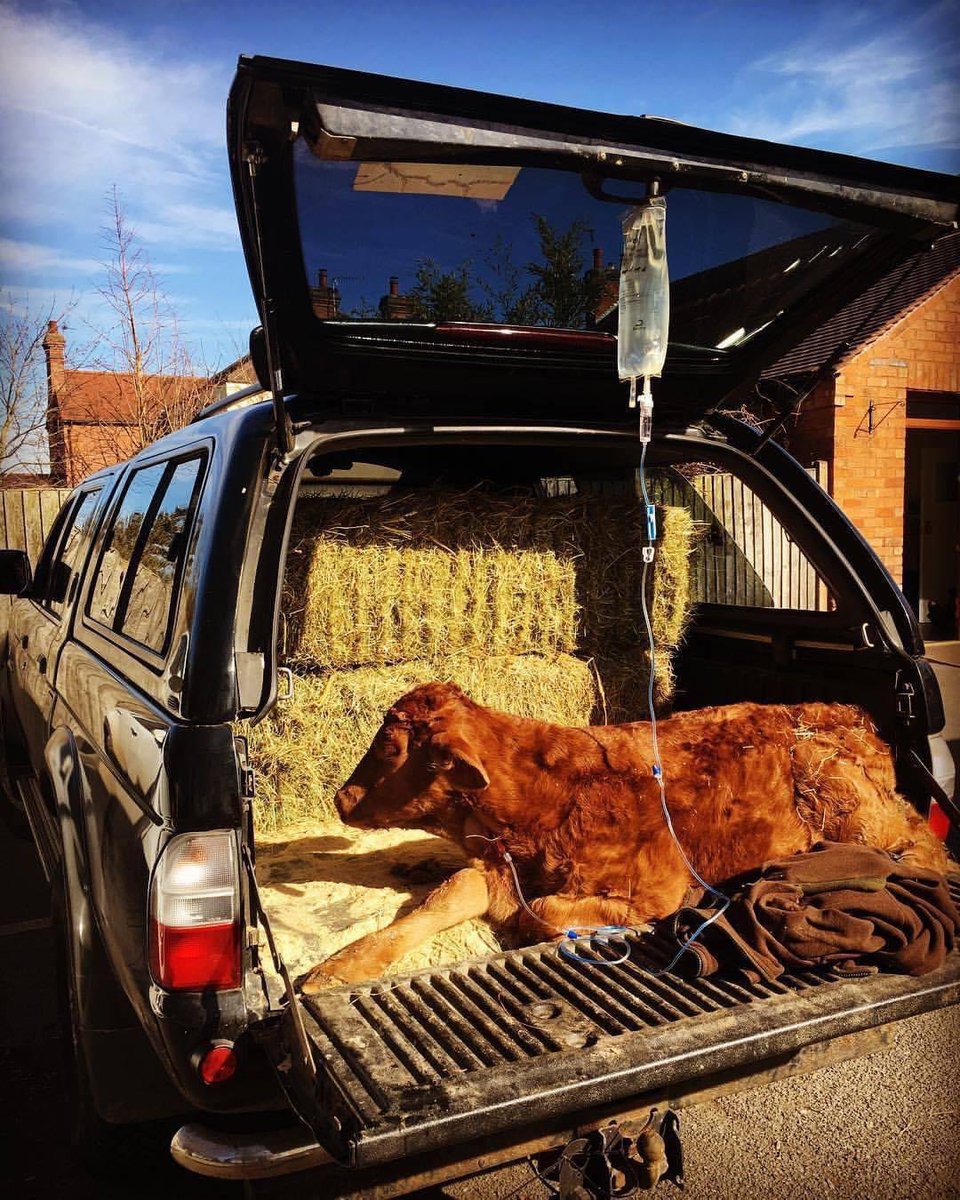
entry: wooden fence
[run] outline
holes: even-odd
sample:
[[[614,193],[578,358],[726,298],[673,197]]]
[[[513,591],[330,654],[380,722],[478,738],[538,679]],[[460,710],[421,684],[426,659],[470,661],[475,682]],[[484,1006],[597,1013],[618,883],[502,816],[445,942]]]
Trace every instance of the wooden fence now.
[[[34,569],[45,540],[64,501],[70,493],[70,489],[47,488],[43,489],[0,489],[0,548],[26,549]],[[10,598],[0,595],[0,635],[6,631]]]

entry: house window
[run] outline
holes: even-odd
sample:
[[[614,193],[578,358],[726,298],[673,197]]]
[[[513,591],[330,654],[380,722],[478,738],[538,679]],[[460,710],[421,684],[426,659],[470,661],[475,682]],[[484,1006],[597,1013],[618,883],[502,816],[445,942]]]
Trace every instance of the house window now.
[[[87,611],[95,621],[157,653],[165,651],[202,476],[203,457],[195,455],[191,458],[154,464],[134,471],[115,515],[102,552]]]
[[[951,428],[941,422],[960,423],[960,393],[908,390],[907,395],[906,412],[907,426],[915,428]]]

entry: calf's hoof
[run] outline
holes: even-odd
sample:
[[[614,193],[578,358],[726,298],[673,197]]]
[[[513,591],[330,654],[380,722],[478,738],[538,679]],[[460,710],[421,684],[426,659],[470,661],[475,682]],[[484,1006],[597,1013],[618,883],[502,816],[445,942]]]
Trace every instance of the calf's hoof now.
[[[319,994],[324,991],[346,985],[348,981],[340,978],[326,969],[326,964],[320,964],[307,971],[298,981],[300,991],[303,995],[310,996]]]

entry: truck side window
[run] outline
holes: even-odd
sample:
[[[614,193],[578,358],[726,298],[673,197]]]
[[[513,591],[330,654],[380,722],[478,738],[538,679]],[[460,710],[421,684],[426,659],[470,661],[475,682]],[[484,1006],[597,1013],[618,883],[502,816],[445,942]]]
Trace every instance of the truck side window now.
[[[691,511],[697,532],[691,563],[691,589],[693,601],[701,603],[807,611],[832,611],[837,606],[825,580],[767,505],[741,478],[731,474],[693,466],[685,469],[682,477],[673,472],[656,487],[657,499],[666,504],[681,503]]]
[[[91,532],[101,493],[97,488],[83,494],[71,513],[64,535],[50,564],[47,598],[48,607],[58,616],[62,614],[65,603],[72,599],[71,592],[73,588],[81,549]]]
[[[52,568],[58,548],[68,523],[72,507],[76,502],[76,494],[71,494],[61,506],[50,531],[44,543],[37,561],[30,592],[31,597],[40,604],[46,604]]]
[[[138,560],[133,569],[133,577],[120,628],[124,634],[158,652],[164,648],[175,589],[185,555],[188,530],[198,488],[201,460],[196,458],[178,463],[167,481],[162,499],[144,539]]]
[[[153,464],[133,472],[112,522],[93,583],[87,612],[94,620],[160,654],[164,650],[174,601],[185,557],[187,540],[198,496],[203,457],[196,455],[187,459]]]

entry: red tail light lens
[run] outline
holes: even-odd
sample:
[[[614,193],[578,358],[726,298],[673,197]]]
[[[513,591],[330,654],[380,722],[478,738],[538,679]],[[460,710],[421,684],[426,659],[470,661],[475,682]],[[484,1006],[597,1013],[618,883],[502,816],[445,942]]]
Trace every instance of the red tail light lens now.
[[[950,831],[950,821],[947,814],[935,799],[931,799],[928,815],[928,823],[934,835],[942,841],[945,841]]]
[[[219,1043],[209,1048],[203,1055],[198,1066],[198,1071],[203,1082],[208,1085],[214,1085],[226,1082],[234,1076],[238,1065],[235,1051],[231,1044]]]
[[[157,985],[169,990],[223,990],[241,985],[241,949],[239,911],[239,885],[235,836],[229,831],[181,835],[172,839],[161,855],[151,887],[150,970]]]

